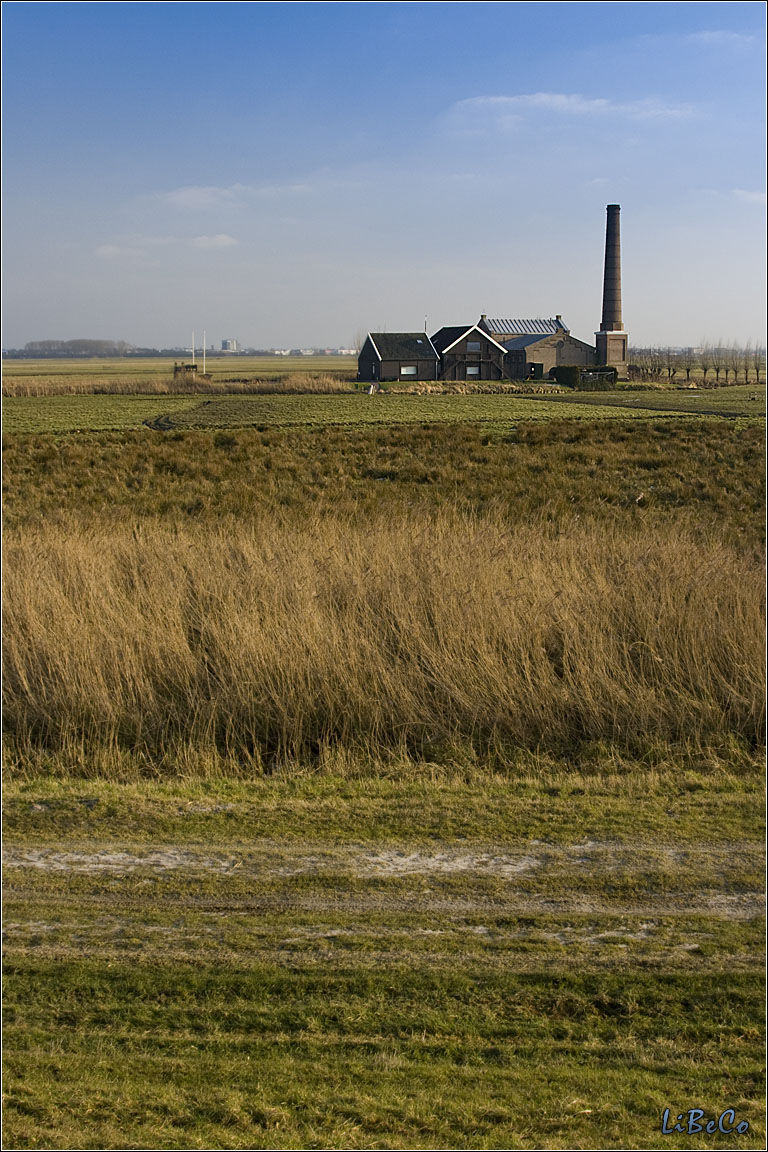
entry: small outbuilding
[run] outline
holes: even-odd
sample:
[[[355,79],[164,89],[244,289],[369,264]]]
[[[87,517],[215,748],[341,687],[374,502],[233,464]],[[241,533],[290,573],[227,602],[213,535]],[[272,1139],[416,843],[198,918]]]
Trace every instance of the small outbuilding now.
[[[407,382],[434,380],[438,378],[439,355],[426,332],[406,333],[369,333],[358,356],[358,382],[402,381]]]

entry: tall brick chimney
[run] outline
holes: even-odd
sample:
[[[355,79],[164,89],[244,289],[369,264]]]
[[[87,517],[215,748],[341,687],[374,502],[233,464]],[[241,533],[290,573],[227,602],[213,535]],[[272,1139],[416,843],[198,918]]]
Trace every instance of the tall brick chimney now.
[[[625,376],[627,368],[627,338],[622,320],[620,232],[620,204],[609,204],[607,210],[602,315],[600,330],[596,334],[596,348],[598,365],[617,367],[620,376]]]
[[[601,331],[623,331],[621,303],[621,268],[620,245],[620,205],[607,205],[603,300]]]

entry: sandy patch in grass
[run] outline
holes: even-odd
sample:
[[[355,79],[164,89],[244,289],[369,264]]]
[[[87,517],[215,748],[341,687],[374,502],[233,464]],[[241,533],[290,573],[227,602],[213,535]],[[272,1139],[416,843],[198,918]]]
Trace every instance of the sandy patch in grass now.
[[[3,863],[5,867],[26,867],[49,871],[67,871],[91,873],[101,872],[126,873],[146,868],[156,872],[179,869],[212,871],[222,873],[230,871],[238,863],[232,858],[203,856],[191,851],[166,848],[141,854],[135,854],[123,851],[97,851],[89,853],[84,852],[29,849],[4,852]]]
[[[240,876],[246,885],[225,900],[229,911],[255,900],[265,905],[302,907],[323,910],[342,899],[348,908],[423,906],[456,913],[465,908],[476,913],[487,898],[479,891],[469,899],[423,889],[425,880],[462,876],[468,884],[494,878],[505,884],[493,899],[513,913],[566,914],[705,915],[728,920],[749,919],[764,913],[764,893],[735,883],[734,861],[743,866],[760,855],[758,845],[730,843],[683,850],[667,845],[588,841],[566,846],[530,840],[516,849],[509,846],[440,844],[425,847],[382,845],[295,845],[263,840],[247,845],[230,845],[230,852],[214,853],[202,846],[183,848],[164,845],[132,850],[128,847],[77,845],[69,849],[6,846],[3,857],[6,868],[35,870],[39,872],[123,875],[136,873]],[[611,894],[611,887],[622,874],[658,870],[680,871],[679,884],[672,884],[669,890]],[[317,877],[326,894],[292,891],[290,895],[259,893],[259,883],[274,878]],[[379,889],[341,895],[335,882],[350,877],[365,880],[415,881],[413,890],[401,892]],[[593,880],[604,875],[609,888],[600,893]],[[194,896],[192,905],[203,909],[208,899]],[[581,876],[590,878],[590,887],[581,889]],[[530,882],[542,891],[528,891]],[[699,885],[690,883],[698,875]]]
[[[355,873],[360,876],[426,874],[467,872],[511,877],[541,866],[543,861],[530,855],[515,855],[491,853],[468,854],[449,850],[433,853],[415,851],[379,849],[360,853],[355,862]]]

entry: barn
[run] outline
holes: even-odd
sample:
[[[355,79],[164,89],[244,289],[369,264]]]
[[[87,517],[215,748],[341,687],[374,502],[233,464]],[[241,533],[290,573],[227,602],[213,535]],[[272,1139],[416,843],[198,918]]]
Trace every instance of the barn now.
[[[465,325],[456,327],[443,327],[430,338],[440,358],[439,369],[439,378],[445,380],[500,380],[505,378],[505,348],[485,330],[478,325]]]
[[[439,356],[432,342],[425,332],[407,333],[373,333],[369,332],[358,357],[358,381],[365,382],[434,380],[438,378]]]
[[[546,377],[550,369],[562,365],[593,366],[597,364],[595,347],[573,338],[559,315],[552,319],[489,319],[484,313],[477,324],[442,327],[430,337],[425,333],[368,333],[358,360],[358,382],[473,381],[519,380]]]

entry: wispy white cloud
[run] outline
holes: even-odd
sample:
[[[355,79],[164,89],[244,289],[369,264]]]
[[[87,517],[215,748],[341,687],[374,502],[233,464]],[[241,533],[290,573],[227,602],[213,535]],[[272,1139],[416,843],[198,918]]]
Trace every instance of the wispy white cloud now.
[[[136,235],[118,238],[118,242],[107,242],[96,247],[95,253],[99,258],[112,261],[122,261],[139,262],[151,258],[164,249],[174,249],[178,250],[191,249],[215,250],[232,247],[238,244],[237,239],[226,233],[219,233],[215,235],[203,235],[191,237],[181,237],[169,235]]]
[[[142,198],[161,203],[174,208],[193,211],[216,209],[245,204],[259,198],[276,198],[312,191],[313,185],[312,181],[294,181],[282,183],[246,184],[242,183],[220,186],[211,185],[197,186],[183,186],[178,188],[145,194]]]
[[[238,183],[228,186],[185,186],[161,192],[150,193],[148,198],[162,201],[174,207],[188,209],[204,209],[214,207],[218,207],[235,202],[248,188],[244,185]]]
[[[762,206],[766,204],[766,192],[761,190],[754,190],[738,188],[724,189],[701,188],[694,191],[700,195],[715,198],[722,200],[726,199],[735,200],[744,204],[750,204]]]
[[[766,194],[764,191],[735,188],[731,190],[730,194],[735,199],[742,202],[762,205],[766,204]]]
[[[598,176],[585,180],[585,187],[598,189],[610,187],[615,187],[619,184],[628,184],[629,178],[625,175],[613,175],[609,176]]]
[[[702,30],[687,35],[683,38],[690,43],[716,47],[741,48],[751,47],[757,44],[757,37],[751,34],[742,33],[725,30]]]
[[[106,260],[118,259],[130,250],[122,246],[113,244],[103,244],[98,246],[95,250],[96,255]]]
[[[591,118],[621,117],[636,121],[687,118],[695,114],[695,106],[685,103],[668,103],[654,97],[625,102],[616,101],[605,98],[591,98],[578,94],[538,92],[529,94],[480,96],[466,99],[455,103],[449,111],[449,120],[460,128],[471,129],[485,121],[492,121],[494,128],[513,127],[524,120],[540,115]]]
[[[212,236],[198,236],[189,241],[192,247],[204,249],[214,249],[231,247],[235,245],[239,242],[231,235],[224,233],[220,233]]]

